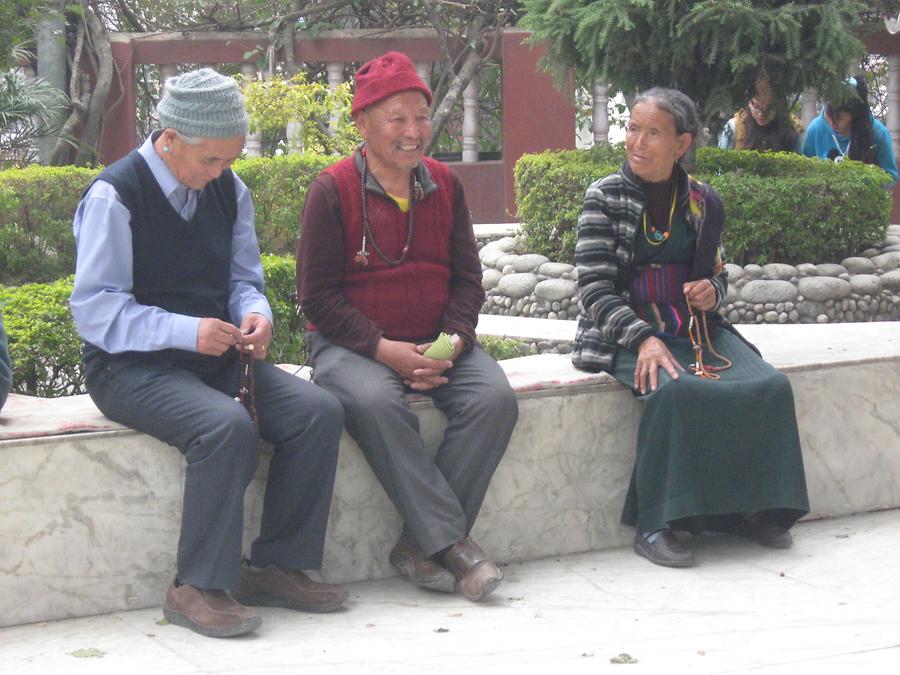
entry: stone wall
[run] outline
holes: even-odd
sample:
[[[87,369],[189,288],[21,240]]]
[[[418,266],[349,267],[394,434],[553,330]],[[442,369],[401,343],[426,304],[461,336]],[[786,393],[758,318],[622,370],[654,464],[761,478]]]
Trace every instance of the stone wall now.
[[[839,323],[900,320],[900,225],[890,225],[885,241],[839,263],[789,265],[780,263],[740,266],[728,264],[729,290],[722,312],[735,324],[776,323]],[[574,320],[578,317],[577,270],[571,265],[553,262],[544,256],[535,254],[515,254],[517,240],[508,236],[481,245],[479,250],[483,271],[483,284],[487,297],[481,313],[499,315]]]

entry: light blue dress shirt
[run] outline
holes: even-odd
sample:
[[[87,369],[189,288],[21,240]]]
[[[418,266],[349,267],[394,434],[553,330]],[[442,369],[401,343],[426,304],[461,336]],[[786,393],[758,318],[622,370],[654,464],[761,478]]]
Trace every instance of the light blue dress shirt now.
[[[79,334],[85,340],[110,353],[129,351],[151,351],[172,348],[196,352],[198,329],[201,318],[168,312],[159,307],[139,304],[132,293],[133,279],[132,238],[130,215],[114,187],[106,181],[96,181],[84,197],[76,210],[73,226],[77,249],[77,265],[70,305]],[[248,313],[258,313],[273,321],[270,306],[264,295],[264,282],[258,243],[253,225],[254,210],[251,196],[245,184],[234,174],[237,203],[237,215],[233,230],[230,274],[229,313],[237,326]],[[186,219],[190,219],[196,207],[198,191],[191,190],[179,182],[154,149],[153,142],[158,133],[153,133],[138,150],[171,204]]]

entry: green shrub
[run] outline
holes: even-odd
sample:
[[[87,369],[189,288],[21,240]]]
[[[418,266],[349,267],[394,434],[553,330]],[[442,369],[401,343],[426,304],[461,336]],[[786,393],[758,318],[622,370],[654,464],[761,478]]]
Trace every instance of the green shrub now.
[[[8,334],[15,392],[42,397],[54,397],[84,393],[84,375],[81,360],[81,340],[77,333],[68,303],[74,279],[70,276],[49,284],[28,284],[17,287],[0,286],[0,308]],[[275,336],[267,359],[274,362],[306,364],[305,320],[295,306],[295,266],[292,258],[266,255],[263,259],[263,268],[266,281],[266,294],[273,311]]]
[[[35,396],[52,397],[84,393],[84,375],[81,360],[81,341],[77,334],[68,304],[68,299],[71,293],[73,280],[71,276],[46,284],[28,284],[17,287],[0,287],[0,305],[9,339],[10,356],[13,364],[13,392]]]
[[[624,146],[599,145],[589,150],[551,151],[523,155],[517,162],[514,170],[517,211],[528,250],[545,255],[552,260],[563,262],[574,262],[574,249],[577,236],[577,221],[586,189],[592,182],[618,169],[625,156]]]
[[[13,169],[0,172],[0,283],[10,285],[31,282],[49,282],[73,273],[75,266],[75,248],[72,226],[73,214],[83,192],[99,170],[74,167],[48,167],[32,166],[24,169]]]
[[[266,295],[273,313],[274,325],[274,338],[267,357],[271,362],[305,365],[307,361],[306,321],[296,301],[296,268],[294,258],[286,256],[262,255],[262,261],[266,285]]]
[[[476,338],[478,342],[489,355],[498,361],[520,357],[535,353],[531,346],[516,339],[485,335],[481,335]]]
[[[234,170],[248,186],[254,201],[256,230],[262,252],[281,255],[294,255],[300,231],[300,219],[307,189],[321,170],[336,161],[336,157],[308,154],[242,160],[235,163]]]
[[[694,175],[716,188],[725,203],[727,218],[724,241],[729,259],[740,264],[774,262],[839,262],[868,242],[883,240],[891,208],[891,193],[883,188],[890,178],[877,167],[849,161],[839,164],[802,157],[792,153],[763,153],[700,148]],[[517,206],[528,248],[559,261],[573,262],[577,220],[586,185],[616,170],[625,153],[621,146],[612,146],[593,156],[594,151],[549,152],[523,156],[516,165]]]
[[[82,194],[100,170],[74,167],[33,167],[0,171],[0,284],[13,285],[34,282],[44,283],[73,273],[75,266],[75,245],[72,230],[72,219]],[[253,197],[256,213],[255,225],[262,252],[293,255],[300,229],[300,215],[308,186],[322,169],[334,162],[336,158],[305,154],[271,158],[241,160],[235,163],[234,169],[247,185]]]

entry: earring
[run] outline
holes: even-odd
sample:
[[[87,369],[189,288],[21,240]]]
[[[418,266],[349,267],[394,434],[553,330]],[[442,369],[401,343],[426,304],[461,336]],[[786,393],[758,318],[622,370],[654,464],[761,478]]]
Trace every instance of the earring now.
[[[164,145],[162,149],[164,153],[169,153],[171,152],[171,148],[167,145]]]

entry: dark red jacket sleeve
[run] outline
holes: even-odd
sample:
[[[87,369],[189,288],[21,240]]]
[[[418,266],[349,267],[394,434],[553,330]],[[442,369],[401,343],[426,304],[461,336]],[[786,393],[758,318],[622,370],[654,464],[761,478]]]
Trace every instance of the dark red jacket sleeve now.
[[[467,348],[471,348],[475,341],[478,316],[483,305],[485,296],[482,284],[482,271],[469,211],[462,186],[457,176],[452,173],[453,187],[453,225],[451,233],[450,250],[451,265],[450,298],[441,320],[441,330],[449,334],[459,334],[466,342]]]

